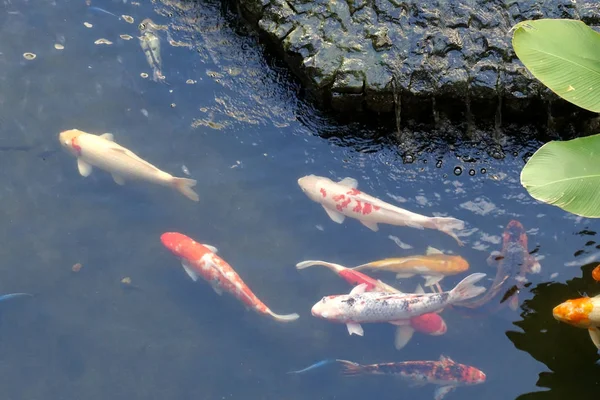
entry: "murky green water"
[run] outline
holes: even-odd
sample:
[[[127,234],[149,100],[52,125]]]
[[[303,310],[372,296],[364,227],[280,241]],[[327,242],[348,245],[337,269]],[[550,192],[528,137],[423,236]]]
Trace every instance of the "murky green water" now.
[[[324,358],[342,358],[364,363],[438,359],[441,353],[485,371],[487,383],[454,391],[446,399],[562,399],[569,395],[593,399],[598,383],[597,355],[585,331],[559,324],[551,317],[551,307],[568,298],[600,292],[589,276],[596,252],[597,223],[533,201],[518,183],[523,161],[540,143],[507,138],[503,146],[506,157],[497,161],[485,145],[441,139],[428,142],[409,164],[395,146],[359,125],[338,126],[298,98],[299,87],[280,64],[266,56],[257,39],[236,24],[230,9],[218,1],[136,3],[94,0],[92,4],[116,15],[90,9],[83,1],[5,1],[0,8],[0,199],[2,204],[0,291],[33,293],[35,297],[0,303],[0,382],[5,399],[295,399],[332,398],[431,399],[433,387],[411,388],[388,377],[343,378],[328,368],[304,375],[285,374]],[[350,287],[330,272],[316,268],[298,272],[293,266],[304,259],[320,259],[351,266],[376,259],[422,253],[428,245],[464,256],[471,264],[470,272],[486,272],[491,280],[496,272],[485,263],[489,252],[501,249],[501,233],[512,218],[520,221],[528,232],[530,249],[543,256],[541,274],[530,276],[533,285],[519,294],[521,309],[470,319],[450,310],[443,313],[449,332],[439,337],[416,335],[403,351],[393,349],[393,329],[385,324],[365,326],[365,337],[348,336],[345,326],[326,323],[310,316],[310,307],[325,294],[346,293]],[[301,192],[296,180],[306,174],[357,178],[361,190],[418,213],[451,215],[468,223],[464,249],[440,232],[384,226],[375,234],[351,219],[339,226]],[[113,132],[116,141],[166,171],[182,177],[184,166],[198,182],[199,204],[167,189],[143,184],[116,185],[108,174],[96,169],[87,179],[78,174],[75,159],[59,149],[58,132],[74,128],[96,133]],[[298,312],[302,318],[291,324],[279,324],[246,311],[231,297],[219,297],[203,282],[193,283],[158,238],[165,231],[178,231],[215,246],[263,301],[277,312]],[[190,46],[171,46],[162,33],[163,84],[139,76],[152,73],[140,48],[138,23],[147,18],[168,26],[172,39]],[[403,281],[401,288],[412,291],[419,279]],[[461,277],[445,278],[444,287],[452,287]],[[393,235],[412,248],[401,248],[388,236]],[[134,289],[119,283],[130,276]],[[35,60],[25,60],[24,52],[36,53]],[[133,24],[117,17],[123,14],[134,18]],[[83,264],[80,272],[71,272],[75,262]],[[93,44],[103,37],[113,45]],[[377,275],[393,284],[393,275]]]

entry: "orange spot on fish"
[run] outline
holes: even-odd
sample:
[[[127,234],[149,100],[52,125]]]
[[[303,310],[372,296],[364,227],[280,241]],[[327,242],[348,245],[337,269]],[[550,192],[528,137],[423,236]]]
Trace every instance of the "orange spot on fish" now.
[[[365,203],[362,211],[363,215],[367,215],[371,213],[372,211],[372,205],[369,203]]]
[[[597,268],[596,266],[592,272],[592,275],[593,279],[600,282],[600,265],[597,266]]]
[[[354,189],[349,190],[346,194],[351,195],[357,195],[361,193],[358,189],[352,188]]]
[[[326,198],[326,191],[323,187],[322,189],[321,187],[320,192],[324,198],[325,196]]]
[[[72,137],[71,144],[72,148],[77,151],[77,153],[81,155],[82,149],[80,145],[79,145],[76,137],[74,137],[73,139]]]
[[[360,213],[362,211],[362,207],[361,202],[362,201],[356,200],[357,204],[353,209],[354,212]]]
[[[339,211],[343,211],[343,209],[347,208],[349,204],[350,204],[352,200],[349,198],[346,199],[344,195],[340,195],[338,196],[334,196],[334,202],[335,200],[338,204],[336,205],[336,209]],[[338,200],[336,200],[336,197],[338,197]]]

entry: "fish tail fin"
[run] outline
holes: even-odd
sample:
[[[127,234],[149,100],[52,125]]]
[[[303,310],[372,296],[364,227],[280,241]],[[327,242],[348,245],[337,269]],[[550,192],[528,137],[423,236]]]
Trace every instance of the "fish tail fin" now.
[[[359,271],[364,270],[369,268],[369,264],[364,264],[351,268],[352,270]]]
[[[454,304],[464,300],[470,299],[477,296],[487,290],[483,287],[473,285],[485,277],[487,275],[484,273],[475,273],[468,276],[458,283],[455,288],[450,291],[450,302]]]
[[[12,293],[8,294],[2,295],[0,297],[0,302],[3,301],[8,300],[19,297],[33,297],[33,295],[28,293]]]
[[[267,313],[269,315],[275,320],[279,322],[291,322],[296,320],[300,317],[297,313],[285,314],[277,314],[273,312],[270,310],[268,310]]]
[[[458,243],[462,247],[463,243],[458,237],[455,232],[457,230],[459,231],[464,229],[465,224],[464,221],[455,218],[449,217],[433,217],[432,219],[434,224],[437,229],[441,231],[454,238]]]
[[[196,185],[197,181],[192,179],[184,178],[180,178],[174,177],[172,181],[172,185],[173,185],[175,189],[188,198],[194,201],[199,201],[199,195],[191,188]]]
[[[341,373],[344,375],[349,376],[358,375],[363,373],[364,367],[361,365],[357,363],[351,361],[339,359],[335,360],[340,363],[342,367],[342,369]]]
[[[288,374],[297,374],[307,372],[314,369],[321,367],[328,364],[334,363],[337,361],[334,359],[326,359],[315,363],[305,368],[300,370],[292,371],[288,372]]]
[[[323,261],[317,260],[307,260],[296,264],[296,268],[298,269],[302,269],[307,268],[313,266],[324,266],[334,271],[338,272],[345,269],[346,268],[338,264]]]

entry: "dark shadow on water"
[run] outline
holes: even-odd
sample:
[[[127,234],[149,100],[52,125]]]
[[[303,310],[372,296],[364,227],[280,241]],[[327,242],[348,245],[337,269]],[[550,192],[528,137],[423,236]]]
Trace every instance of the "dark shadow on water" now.
[[[600,284],[592,279],[591,272],[598,264],[590,263],[581,267],[582,277],[577,277],[567,281],[566,284],[551,282],[541,284],[531,290],[535,297],[522,303],[522,320],[513,323],[524,331],[523,332],[509,331],[505,333],[517,348],[528,353],[537,360],[545,364],[551,372],[541,372],[536,386],[550,390],[523,394],[517,398],[523,400],[554,400],[570,398],[588,399],[597,398],[597,393],[600,382],[600,366],[596,364],[599,357],[587,331],[556,321],[552,315],[552,308],[566,300],[586,296],[592,297],[600,293]]]

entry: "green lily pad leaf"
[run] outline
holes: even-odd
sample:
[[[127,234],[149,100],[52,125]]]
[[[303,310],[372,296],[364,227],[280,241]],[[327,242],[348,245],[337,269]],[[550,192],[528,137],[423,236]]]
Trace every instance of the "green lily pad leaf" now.
[[[600,35],[581,21],[564,19],[541,19],[524,21],[515,25],[512,41],[513,47],[518,57],[528,70],[539,80],[560,97],[578,106],[593,112],[600,112],[600,55]]]
[[[600,134],[566,141],[550,141],[537,150],[524,167],[520,177],[521,183],[533,198],[543,202],[557,206],[571,213],[581,216],[592,218],[600,218]]]

